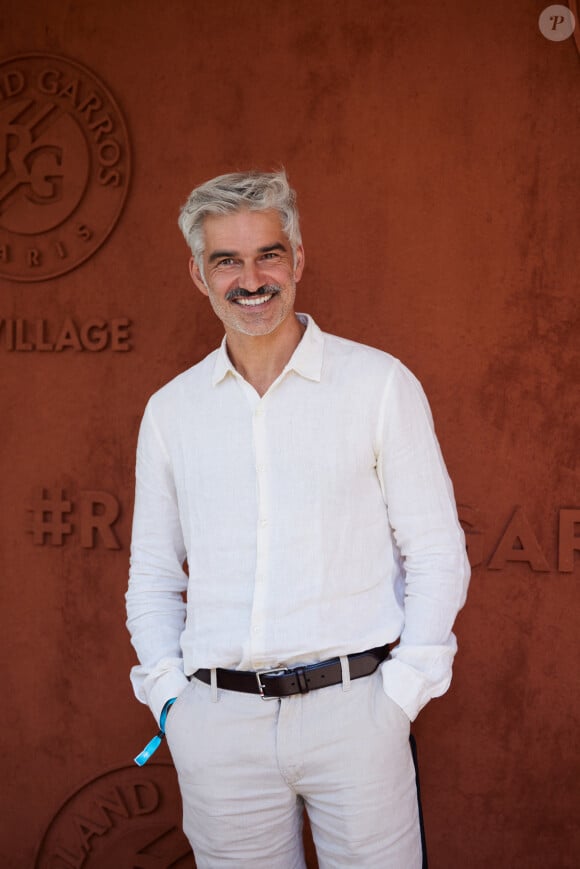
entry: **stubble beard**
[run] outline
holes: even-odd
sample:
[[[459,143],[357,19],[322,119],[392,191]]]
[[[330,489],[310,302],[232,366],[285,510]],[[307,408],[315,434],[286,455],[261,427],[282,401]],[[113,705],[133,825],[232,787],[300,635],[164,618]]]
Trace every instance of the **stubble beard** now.
[[[292,279],[285,288],[278,285],[269,285],[261,287],[254,293],[243,290],[233,291],[231,296],[258,297],[274,290],[273,302],[279,306],[279,314],[271,320],[267,319],[264,323],[259,316],[260,311],[254,311],[254,322],[244,317],[243,308],[238,313],[235,302],[227,301],[227,297],[222,301],[216,300],[214,296],[210,294],[210,302],[214,311],[226,328],[251,337],[263,336],[272,334],[286,318],[291,311],[296,290],[296,282]],[[291,302],[288,298],[289,290],[292,294]],[[269,311],[264,311],[264,316],[268,316]]]

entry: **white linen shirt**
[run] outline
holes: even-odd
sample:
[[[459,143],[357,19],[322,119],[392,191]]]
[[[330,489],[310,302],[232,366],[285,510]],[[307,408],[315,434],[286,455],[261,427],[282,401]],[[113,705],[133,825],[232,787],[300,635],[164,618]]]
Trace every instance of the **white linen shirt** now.
[[[401,640],[382,667],[384,689],[413,719],[429,698],[442,694],[449,685],[456,644],[451,625],[465,598],[469,574],[463,531],[458,523],[452,488],[435,435],[428,405],[418,381],[400,362],[387,353],[322,332],[310,317],[298,315],[307,328],[287,365],[262,398],[233,367],[225,344],[151,396],[139,433],[127,623],[140,663],[130,673],[137,698],[149,705],[157,719],[166,700],[181,693],[195,669],[216,667],[251,670],[299,666]]]

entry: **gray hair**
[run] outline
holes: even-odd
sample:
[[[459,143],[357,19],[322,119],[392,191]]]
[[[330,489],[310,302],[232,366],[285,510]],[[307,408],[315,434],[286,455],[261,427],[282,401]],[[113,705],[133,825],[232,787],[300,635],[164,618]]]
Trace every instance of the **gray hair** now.
[[[205,281],[203,266],[203,254],[205,249],[204,220],[209,215],[222,215],[245,209],[253,211],[278,210],[282,228],[289,241],[295,261],[297,248],[301,243],[298,211],[296,205],[296,193],[289,185],[286,173],[283,169],[277,172],[265,173],[254,171],[225,174],[210,180],[194,189],[180,211],[178,222],[180,228]]]

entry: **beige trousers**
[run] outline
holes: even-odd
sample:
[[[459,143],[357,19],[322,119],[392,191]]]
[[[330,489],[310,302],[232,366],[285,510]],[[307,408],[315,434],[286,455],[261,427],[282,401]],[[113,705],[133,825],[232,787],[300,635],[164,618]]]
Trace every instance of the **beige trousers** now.
[[[305,869],[301,835],[302,811],[305,804],[321,869],[421,869],[422,859],[414,767],[409,746],[409,720],[405,714],[384,692],[379,669],[373,675],[300,695],[265,702],[257,695],[212,689],[194,678],[172,707],[167,722],[167,738],[179,779],[184,811],[184,830],[191,843],[198,869]]]

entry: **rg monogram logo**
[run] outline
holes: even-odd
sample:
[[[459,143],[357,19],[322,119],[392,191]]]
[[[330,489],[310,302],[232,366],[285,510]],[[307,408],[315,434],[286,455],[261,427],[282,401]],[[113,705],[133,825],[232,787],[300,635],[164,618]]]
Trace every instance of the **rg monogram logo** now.
[[[126,127],[113,97],[90,71],[71,61],[53,56],[27,55],[0,63],[0,276],[19,281],[38,281],[58,276],[76,267],[100,247],[118,220],[127,192],[130,168],[130,155]]]

